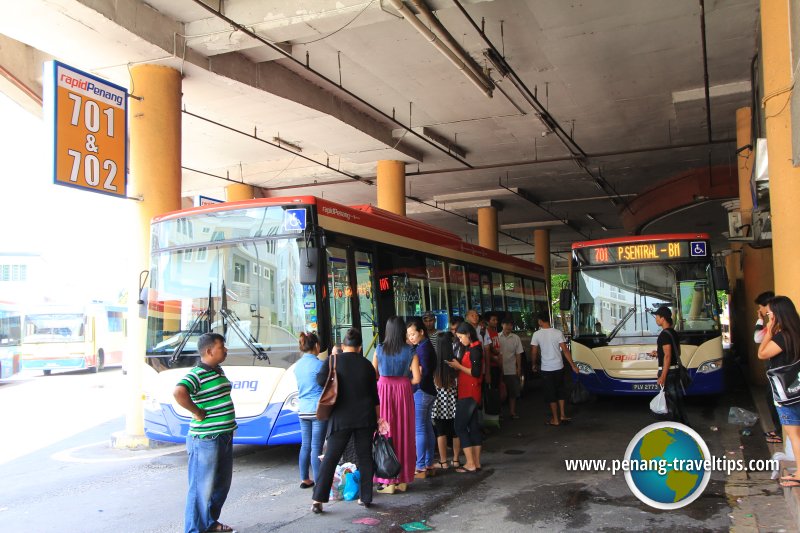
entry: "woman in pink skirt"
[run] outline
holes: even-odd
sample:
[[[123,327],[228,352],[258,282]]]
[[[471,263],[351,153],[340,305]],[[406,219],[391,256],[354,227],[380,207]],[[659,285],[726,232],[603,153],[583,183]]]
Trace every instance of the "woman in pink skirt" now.
[[[403,320],[396,316],[388,318],[384,342],[378,345],[373,360],[378,378],[378,393],[380,401],[380,417],[389,422],[389,432],[395,452],[401,464],[401,470],[397,478],[389,479],[374,477],[375,481],[380,484],[378,492],[384,494],[392,494],[396,491],[405,491],[408,483],[413,482],[416,458],[415,409],[411,385],[419,383],[421,379],[419,361],[411,346],[406,341],[406,329]]]

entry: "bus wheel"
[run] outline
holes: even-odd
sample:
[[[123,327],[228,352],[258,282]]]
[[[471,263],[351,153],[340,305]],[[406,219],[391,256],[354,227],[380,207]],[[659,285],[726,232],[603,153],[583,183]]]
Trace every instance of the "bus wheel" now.
[[[47,376],[51,375],[51,370],[49,369],[44,369],[43,372],[44,375]]]
[[[99,348],[96,360],[96,364],[91,370],[92,373],[96,373],[102,371],[104,368],[104,350]]]

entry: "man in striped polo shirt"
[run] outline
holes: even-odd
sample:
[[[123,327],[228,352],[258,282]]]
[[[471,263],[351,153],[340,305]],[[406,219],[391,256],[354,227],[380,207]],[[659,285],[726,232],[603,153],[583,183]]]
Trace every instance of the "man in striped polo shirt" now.
[[[237,428],[234,406],[230,395],[232,386],[219,365],[226,359],[227,353],[223,336],[217,333],[207,333],[199,336],[197,348],[202,360],[175,386],[174,395],[177,403],[192,414],[187,441],[189,487],[185,512],[185,533],[234,532],[232,528],[218,521],[231,484],[233,465],[233,432]]]

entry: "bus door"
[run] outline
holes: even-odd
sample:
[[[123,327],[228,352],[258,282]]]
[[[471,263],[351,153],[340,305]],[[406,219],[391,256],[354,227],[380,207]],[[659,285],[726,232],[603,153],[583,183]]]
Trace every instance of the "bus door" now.
[[[374,273],[373,256],[371,252],[355,251],[355,271],[359,313],[360,317],[360,326],[362,335],[364,356],[371,359],[372,354],[377,344],[378,326],[373,286]],[[358,326],[358,322],[353,325]]]
[[[328,292],[332,341],[334,346],[341,344],[345,334],[353,325],[352,287],[350,283],[349,264],[347,251],[343,248],[327,247],[328,263]]]

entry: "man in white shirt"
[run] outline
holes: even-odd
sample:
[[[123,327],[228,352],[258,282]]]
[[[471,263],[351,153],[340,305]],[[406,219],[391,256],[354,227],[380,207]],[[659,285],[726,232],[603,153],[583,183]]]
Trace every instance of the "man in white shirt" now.
[[[516,334],[512,333],[513,326],[513,322],[512,318],[507,316],[502,323],[502,330],[497,337],[501,359],[501,366],[508,396],[510,416],[513,420],[519,418],[516,411],[516,399],[520,396],[522,368],[521,364],[523,349],[520,339]]]
[[[549,317],[545,315],[539,315],[537,321],[540,328],[532,335],[531,344],[532,368],[536,371],[541,356],[541,365],[540,369],[543,380],[543,387],[545,402],[549,404],[552,416],[546,423],[548,425],[557,426],[563,423],[568,423],[570,419],[566,417],[565,411],[566,389],[564,382],[564,377],[562,353],[569,363],[574,373],[578,373],[578,369],[572,359],[571,353],[562,332],[551,327]]]

